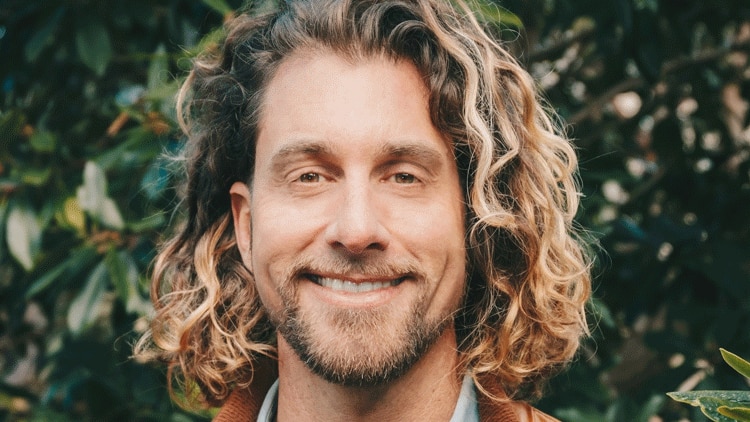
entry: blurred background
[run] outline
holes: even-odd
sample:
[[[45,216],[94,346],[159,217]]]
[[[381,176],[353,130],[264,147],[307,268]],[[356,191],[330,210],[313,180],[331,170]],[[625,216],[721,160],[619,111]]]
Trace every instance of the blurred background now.
[[[669,400],[665,392],[698,389],[750,390],[749,382],[722,362],[719,347],[750,359],[750,1],[740,0],[472,0],[472,6],[532,74],[552,107],[562,116],[579,152],[584,196],[578,220],[602,246],[595,269],[594,294],[590,309],[593,334],[572,366],[550,382],[549,393],[537,406],[566,421],[669,421],[705,419],[696,408]],[[169,401],[163,369],[130,360],[131,343],[144,329],[149,311],[148,274],[155,247],[176,217],[174,182],[164,153],[178,152],[183,140],[174,123],[174,94],[195,53],[216,41],[222,23],[243,7],[241,0],[0,0],[0,359],[0,418],[11,421],[199,421],[211,415],[183,412]],[[273,1],[257,1],[254,11],[273,6]]]

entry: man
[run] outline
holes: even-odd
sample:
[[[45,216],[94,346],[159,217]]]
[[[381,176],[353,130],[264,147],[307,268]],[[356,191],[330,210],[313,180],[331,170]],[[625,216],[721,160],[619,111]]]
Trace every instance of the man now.
[[[172,378],[199,387],[199,398],[209,405],[224,405],[216,420],[281,421],[396,421],[549,420],[548,416],[517,400],[538,396],[543,380],[570,360],[587,328],[583,309],[590,291],[587,259],[575,237],[572,222],[578,203],[575,154],[538,102],[530,76],[480,28],[465,6],[456,11],[445,2],[426,0],[301,0],[285,2],[277,12],[256,19],[242,14],[231,21],[221,48],[198,59],[179,96],[181,123],[189,138],[186,153],[185,224],[161,251],[155,264],[152,293],[156,312],[151,331],[136,346],[137,353],[166,360]]]

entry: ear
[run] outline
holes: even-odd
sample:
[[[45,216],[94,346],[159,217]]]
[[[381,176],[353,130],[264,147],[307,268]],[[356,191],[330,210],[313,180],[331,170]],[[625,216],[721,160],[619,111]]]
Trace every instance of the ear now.
[[[252,240],[251,227],[250,196],[249,188],[246,184],[239,182],[235,182],[231,187],[229,191],[231,199],[231,207],[233,216],[234,230],[237,246],[246,267],[252,272],[251,249],[251,238]]]

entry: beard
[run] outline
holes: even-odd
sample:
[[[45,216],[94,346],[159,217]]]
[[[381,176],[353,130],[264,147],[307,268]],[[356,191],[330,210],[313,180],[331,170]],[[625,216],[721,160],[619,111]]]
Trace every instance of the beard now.
[[[361,259],[342,260],[324,262],[299,261],[293,265],[287,277],[279,286],[279,294],[283,306],[279,312],[268,311],[270,318],[277,330],[304,364],[314,373],[329,382],[344,386],[361,387],[384,385],[401,377],[429,350],[446,329],[453,326],[453,317],[459,305],[431,318],[427,314],[429,304],[427,288],[428,282],[410,262],[386,265],[373,265]],[[389,304],[374,308],[354,309],[319,306],[311,309],[301,306],[296,287],[298,283],[313,282],[306,279],[305,274],[332,273],[340,274],[357,273],[377,277],[391,276],[395,274],[408,274],[408,282],[416,282],[422,289],[407,308]]]

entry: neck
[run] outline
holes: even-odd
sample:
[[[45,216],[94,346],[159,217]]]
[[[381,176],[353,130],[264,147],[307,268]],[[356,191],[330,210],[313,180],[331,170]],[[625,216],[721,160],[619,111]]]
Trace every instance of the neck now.
[[[282,422],[302,420],[349,421],[402,421],[425,420],[448,421],[453,413],[460,391],[462,375],[459,363],[455,333],[450,326],[421,359],[403,376],[388,384],[369,387],[352,387],[333,384],[312,373],[291,349],[280,335],[278,340],[279,362],[279,387],[277,421]]]

